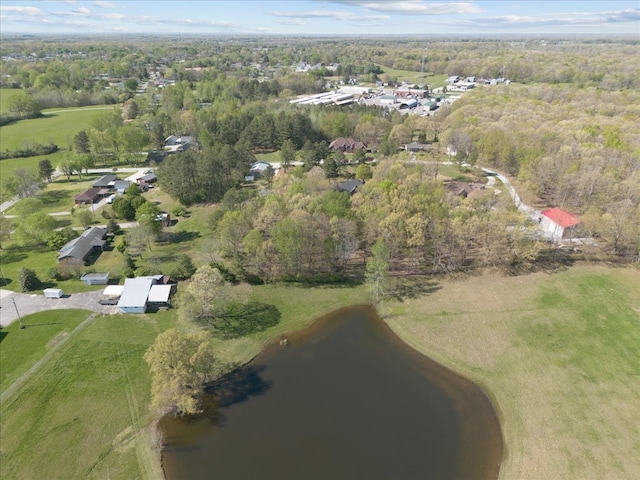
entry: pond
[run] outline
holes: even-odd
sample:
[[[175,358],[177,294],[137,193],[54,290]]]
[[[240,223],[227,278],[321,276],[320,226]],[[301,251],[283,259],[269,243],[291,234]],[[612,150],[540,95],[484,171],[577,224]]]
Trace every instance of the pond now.
[[[503,447],[499,423],[489,400],[480,388],[406,346],[369,307],[360,307],[341,310],[317,321],[311,328],[290,337],[288,346],[272,345],[250,363],[219,383],[213,391],[218,404],[215,414],[195,420],[165,418],[162,424],[166,445],[163,451],[163,466],[167,480],[198,479],[350,479],[495,479],[498,475]]]

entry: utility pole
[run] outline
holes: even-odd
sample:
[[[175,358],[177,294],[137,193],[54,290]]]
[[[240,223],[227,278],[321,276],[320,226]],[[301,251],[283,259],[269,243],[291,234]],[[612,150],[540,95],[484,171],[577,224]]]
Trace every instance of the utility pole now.
[[[21,317],[18,310],[14,297],[11,297],[11,299],[17,314],[20,326],[20,329],[24,329],[25,327],[25,326],[22,322]]]

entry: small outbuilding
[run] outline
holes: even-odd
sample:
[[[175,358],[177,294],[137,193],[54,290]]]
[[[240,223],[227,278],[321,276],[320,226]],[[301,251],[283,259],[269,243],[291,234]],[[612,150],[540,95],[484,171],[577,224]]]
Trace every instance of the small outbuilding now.
[[[551,240],[556,241],[573,237],[578,226],[581,222],[581,219],[576,215],[556,207],[541,212],[540,223],[541,227]]]
[[[95,272],[91,273],[86,273],[81,276],[80,280],[87,285],[106,285],[109,280],[110,272]]]
[[[60,289],[52,288],[48,288],[43,290],[43,291],[45,298],[62,298],[64,292]]]

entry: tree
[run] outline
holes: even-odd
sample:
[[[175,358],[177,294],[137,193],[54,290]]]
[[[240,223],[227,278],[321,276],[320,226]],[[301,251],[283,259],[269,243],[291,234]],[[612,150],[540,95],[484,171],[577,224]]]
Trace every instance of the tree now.
[[[20,220],[15,233],[18,243],[22,245],[35,245],[41,243],[45,243],[57,226],[57,222],[54,217],[50,216],[43,212],[37,212],[31,214]]]
[[[95,219],[94,214],[89,208],[84,208],[76,213],[76,217],[80,222],[85,229],[92,225]]]
[[[356,149],[353,154],[352,158],[355,163],[360,164],[364,164],[366,160],[366,153],[364,150],[360,149]]]
[[[81,130],[81,131],[77,133],[74,137],[74,149],[76,153],[81,154],[88,154],[91,150],[91,146],[89,136],[85,130]]]
[[[339,165],[333,155],[326,158],[323,164],[323,169],[327,178],[335,178],[339,176]]]
[[[288,171],[287,170],[293,163],[295,161],[296,155],[295,147],[293,143],[290,139],[287,139],[282,142],[281,148],[280,155],[284,172]]]
[[[202,399],[205,385],[216,378],[221,370],[208,334],[203,331],[196,333],[185,333],[173,328],[160,334],[144,355],[145,361],[149,364],[152,380],[151,392],[152,404],[158,409],[164,412],[172,410],[182,415],[196,414],[202,412]]]
[[[368,164],[360,164],[356,169],[355,174],[355,178],[364,181],[371,179],[373,175],[371,168]]]
[[[120,195],[113,201],[112,208],[117,217],[129,221],[134,220],[135,218],[136,211],[134,207],[131,202],[131,195]]]
[[[18,276],[18,283],[20,287],[20,291],[27,292],[35,290],[40,287],[41,283],[34,271],[23,266],[19,271]]]
[[[390,254],[389,249],[385,241],[382,237],[378,237],[375,244],[372,248],[371,255],[366,264],[365,278],[371,294],[374,300],[378,301],[382,300],[388,291],[389,285],[389,260]]]
[[[173,276],[179,280],[184,280],[189,278],[196,272],[196,268],[191,258],[186,254],[180,254],[176,261],[176,266],[174,271]]]
[[[180,314],[185,320],[192,321],[210,328],[215,328],[221,323],[230,304],[240,300],[232,285],[226,282],[219,270],[209,265],[203,265],[193,274],[190,282],[183,293],[179,298]]]
[[[54,170],[49,159],[44,159],[38,162],[38,169],[40,177],[48,182],[51,182]]]
[[[39,191],[41,186],[40,183],[36,177],[31,171],[24,168],[18,168],[13,171],[13,173],[5,182],[5,187],[10,194],[17,196],[21,199],[34,196]]]
[[[40,106],[37,100],[30,94],[26,92],[10,96],[7,102],[8,111],[21,118],[34,118],[40,116],[41,114]]]

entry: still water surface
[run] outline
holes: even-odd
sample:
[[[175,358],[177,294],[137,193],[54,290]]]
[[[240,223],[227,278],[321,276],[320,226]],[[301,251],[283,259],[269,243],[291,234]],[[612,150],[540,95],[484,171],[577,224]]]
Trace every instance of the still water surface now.
[[[386,479],[496,479],[503,449],[498,421],[488,399],[480,389],[408,347],[396,337],[370,308],[343,309],[318,321],[309,330],[291,337],[289,347],[272,346],[216,389],[220,405],[214,417],[188,421],[166,418],[163,424],[167,445],[163,452],[163,465],[167,480],[197,479],[276,479],[280,480],[333,479],[365,480]]]

